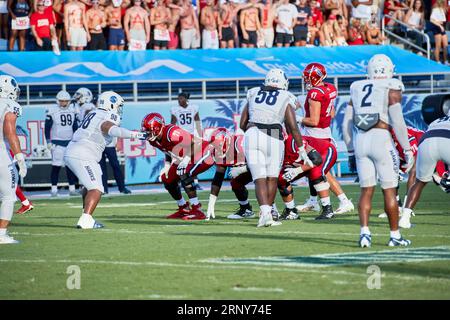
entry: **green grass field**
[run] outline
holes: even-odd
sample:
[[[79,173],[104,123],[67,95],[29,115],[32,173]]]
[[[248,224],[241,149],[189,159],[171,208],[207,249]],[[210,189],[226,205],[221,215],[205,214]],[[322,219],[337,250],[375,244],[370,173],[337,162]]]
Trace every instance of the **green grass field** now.
[[[167,194],[162,194],[104,197],[94,216],[107,227],[100,230],[76,230],[74,226],[81,212],[80,198],[34,201],[36,209],[24,216],[15,215],[10,231],[21,244],[0,246],[0,299],[450,299],[450,197],[433,185],[428,185],[417,208],[414,228],[403,231],[403,235],[413,242],[411,250],[386,247],[389,238],[387,220],[376,217],[382,211],[381,192],[377,191],[371,223],[374,247],[364,250],[357,247],[359,225],[356,213],[339,216],[331,221],[314,221],[315,213],[304,214],[302,221],[285,221],[282,226],[270,228],[256,228],[257,220],[233,221],[225,219],[238,206],[231,191],[222,191],[216,207],[216,219],[212,221],[185,222],[180,220],[168,220],[163,217],[176,209]],[[381,289],[368,289],[368,265],[377,265],[381,271]],[[74,265],[80,268],[80,289],[68,289],[68,267]],[[346,186],[345,190],[356,204],[359,194],[357,186]],[[307,194],[307,188],[296,188],[297,203],[303,202]],[[323,264],[323,257],[309,257],[321,254],[338,254]],[[199,193],[205,206],[209,192]],[[349,256],[349,254],[363,251],[367,254]],[[256,209],[253,189],[251,190],[252,203]],[[279,210],[283,206],[278,198]]]

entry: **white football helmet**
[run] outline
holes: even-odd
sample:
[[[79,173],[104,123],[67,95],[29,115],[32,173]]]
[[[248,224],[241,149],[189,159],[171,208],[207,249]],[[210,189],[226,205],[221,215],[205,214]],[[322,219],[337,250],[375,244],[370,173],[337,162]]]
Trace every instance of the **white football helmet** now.
[[[267,86],[273,87],[284,90],[287,90],[289,85],[289,81],[283,70],[282,70],[278,68],[274,68],[270,70],[269,71],[265,78],[264,85]]]
[[[70,94],[66,91],[64,90],[62,90],[58,92],[56,96],[56,100],[59,107],[63,107],[63,108],[68,106],[71,99],[71,98]]]
[[[98,97],[97,108],[103,110],[112,112],[117,114],[121,117],[122,117],[124,100],[120,95],[112,91],[108,91],[104,92]]]
[[[91,91],[87,88],[83,87],[80,87],[75,93],[73,97],[77,102],[81,104],[90,103],[93,99],[93,95]]]
[[[391,79],[394,74],[394,70],[395,66],[394,65],[389,57],[383,54],[376,54],[369,60],[367,68],[367,72],[369,79]]]
[[[13,77],[6,75],[1,75],[0,78],[0,98],[4,98],[9,99],[16,101],[19,97],[20,93],[20,89],[17,82]]]
[[[447,114],[445,115],[450,116],[450,98],[444,101],[442,109],[443,109],[444,114]]]

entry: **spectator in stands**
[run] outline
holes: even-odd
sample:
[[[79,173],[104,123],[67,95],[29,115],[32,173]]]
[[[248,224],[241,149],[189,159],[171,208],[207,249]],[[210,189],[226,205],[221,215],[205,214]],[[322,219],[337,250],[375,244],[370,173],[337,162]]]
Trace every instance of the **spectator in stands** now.
[[[372,9],[371,7],[373,3],[373,0],[363,0],[361,1],[357,0],[353,0],[351,1],[352,9],[352,17],[360,19],[361,24],[365,25],[370,22],[371,18]]]
[[[408,11],[405,16],[403,22],[407,24],[411,28],[408,28],[407,32],[407,36],[413,40],[417,46],[422,47],[423,41],[423,36],[415,32],[411,31],[411,29],[415,29],[419,31],[423,31],[425,23],[424,22],[424,5],[422,0],[412,0],[412,7]]]
[[[348,12],[347,7],[345,3],[345,0],[325,0],[324,4],[325,12],[327,15],[332,14],[336,16],[338,15],[343,16],[345,20],[343,21],[348,21]]]
[[[294,28],[294,46],[305,46],[306,44],[308,33],[308,22],[311,17],[311,8],[307,4],[307,0],[300,0],[298,5],[296,6],[298,13],[296,21]]]
[[[109,26],[108,44],[109,50],[124,50],[125,44],[125,35],[124,30],[122,26],[122,12],[121,8],[122,0],[112,0],[112,2],[106,7],[105,12],[108,26]]]
[[[435,43],[435,48],[434,53],[436,62],[441,62],[440,55],[441,47],[443,52],[443,63],[447,65],[448,63],[447,59],[447,55],[448,37],[445,30],[446,20],[447,8],[444,2],[446,0],[437,0],[433,6],[430,17],[430,21],[432,24],[432,31],[434,35]]]
[[[63,21],[64,17],[64,0],[55,0],[53,1],[52,10],[54,15],[55,25],[56,34],[58,43],[61,48],[63,46],[61,45],[66,43],[65,39],[64,30],[64,25]]]
[[[261,32],[264,38],[264,45],[266,48],[270,48],[273,46],[275,34],[274,36],[274,29],[273,27],[275,15],[275,11],[278,4],[273,4],[271,0],[266,0],[264,4],[260,5],[261,15],[261,20],[262,30]]]
[[[377,21],[376,16],[373,16],[372,21],[368,24],[366,32],[366,36],[367,42],[368,44],[377,45],[381,45],[385,39],[382,34]]]
[[[403,21],[405,13],[409,8],[405,3],[397,0],[386,0],[384,3],[384,13],[385,15],[389,15],[398,20]],[[386,26],[393,26],[396,24],[394,20],[387,18],[385,18],[385,22]]]
[[[383,0],[372,0],[373,2],[371,7],[371,11],[372,17],[375,16],[379,24],[381,21],[381,5]]]
[[[309,43],[312,45],[316,44],[315,43],[316,38],[319,38],[319,33],[321,26],[323,23],[323,14],[320,8],[318,8],[316,0],[311,0],[310,2],[311,14],[311,18],[308,23],[308,29]]]
[[[173,49],[177,49],[179,45],[179,36],[177,31],[177,27],[179,23],[182,7],[181,7],[183,0],[170,0],[169,4],[169,8],[171,12],[172,20],[170,24],[169,25],[169,33],[170,39],[168,45],[168,49],[173,50]]]
[[[277,47],[289,47],[293,39],[293,28],[296,22],[298,13],[295,5],[289,3],[289,0],[280,0],[280,5],[277,7],[275,15],[276,29],[276,35],[275,42]]]
[[[37,3],[37,10],[31,14],[30,20],[31,30],[35,40],[37,50],[48,51],[52,51],[52,39],[56,40],[57,34],[56,36],[55,24],[52,13],[48,11],[44,10],[45,6],[44,0],[38,0]]]
[[[219,3],[219,11],[218,30],[220,42],[220,48],[234,48],[234,39],[235,37],[233,27],[234,9],[231,3],[227,0],[227,1]]]
[[[14,50],[14,45],[18,36],[19,40],[19,51],[25,51],[26,35],[27,31],[30,27],[30,21],[29,19],[31,11],[31,6],[29,0],[8,0],[8,10],[10,15],[11,25],[9,41],[9,50],[12,51]]]
[[[202,40],[202,49],[218,49],[219,47],[218,30],[217,32],[218,24],[218,18],[219,14],[214,7],[214,0],[207,0],[207,4],[201,11],[201,17],[200,22],[203,27]]]
[[[200,33],[199,22],[193,6],[191,0],[184,0],[182,7],[184,9],[181,11],[180,22],[180,28],[181,30],[180,34],[181,44],[182,49],[196,49],[200,47]]]
[[[0,39],[7,39],[8,35],[8,9],[7,0],[0,0]]]
[[[142,4],[143,4],[142,0],[133,0],[131,7],[127,9],[124,18],[124,29],[128,45],[128,50],[145,50],[147,45],[150,40],[150,22],[148,18],[148,12],[143,8]]]
[[[64,24],[67,43],[71,51],[78,51],[82,50],[87,44],[90,40],[90,36],[87,24],[87,21],[85,11],[85,5],[77,0],[69,0],[64,7]]]
[[[365,35],[363,27],[361,25],[361,20],[358,18],[352,18],[351,21],[348,32],[349,36],[348,41],[348,45],[363,45],[365,42]]]
[[[336,20],[333,25],[333,28],[335,36],[335,41],[337,46],[346,46],[349,44],[347,43],[348,37],[348,32],[345,21],[343,17],[337,14],[336,19]]]
[[[336,17],[334,14],[330,14],[327,20],[322,25],[320,31],[320,45],[323,46],[334,46],[337,44],[336,42],[333,25],[336,21]]]
[[[257,0],[250,0],[250,3],[254,6],[241,10],[240,19],[240,24],[242,35],[241,46],[244,48],[253,48],[257,47],[258,38],[258,34],[261,28],[261,24],[259,18],[259,11],[256,5]]]
[[[167,6],[165,1],[160,1],[157,6],[151,9],[150,21],[152,26],[154,26],[153,43],[153,50],[163,50],[167,49],[169,41],[170,41],[169,26],[171,22],[171,11]]]
[[[91,41],[90,41],[88,46],[89,50],[106,50],[106,41],[102,30],[106,27],[106,15],[104,11],[100,8],[99,4],[99,0],[91,0],[92,7],[86,12],[86,16],[88,28],[91,37]]]

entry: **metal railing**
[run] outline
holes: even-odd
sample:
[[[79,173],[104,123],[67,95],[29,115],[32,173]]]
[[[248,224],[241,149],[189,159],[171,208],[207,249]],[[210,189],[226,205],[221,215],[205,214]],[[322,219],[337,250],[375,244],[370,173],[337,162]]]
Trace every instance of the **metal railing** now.
[[[384,38],[386,38],[385,35],[386,34],[409,46],[414,48],[421,52],[425,53],[428,59],[430,59],[431,53],[431,46],[430,37],[423,30],[419,30],[397,19],[396,19],[389,15],[382,15],[382,33]],[[417,34],[421,37],[425,39],[427,47],[427,49],[422,48],[415,43],[407,39],[402,37],[387,29],[385,23],[385,17],[396,22],[398,24],[406,28],[407,31],[411,31]]]

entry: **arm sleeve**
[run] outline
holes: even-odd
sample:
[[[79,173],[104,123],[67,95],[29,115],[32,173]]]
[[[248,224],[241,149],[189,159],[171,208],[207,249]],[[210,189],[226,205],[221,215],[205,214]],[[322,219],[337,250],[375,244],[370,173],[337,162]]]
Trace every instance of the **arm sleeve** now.
[[[347,147],[348,152],[349,151],[353,151],[354,150],[353,141],[353,106],[348,104],[345,110],[342,127],[343,127],[343,139]]]
[[[48,142],[50,141],[50,139],[51,129],[53,124],[53,120],[51,116],[49,115],[46,116],[45,125],[45,137]]]
[[[124,128],[119,127],[115,125],[109,129],[108,134],[109,135],[113,137],[115,137],[129,139],[132,137],[132,131],[129,130]]]
[[[391,123],[391,125],[394,130],[396,136],[399,143],[404,150],[410,150],[411,148],[409,141],[408,136],[407,128],[404,120],[400,102],[393,105],[389,106],[388,111]]]

